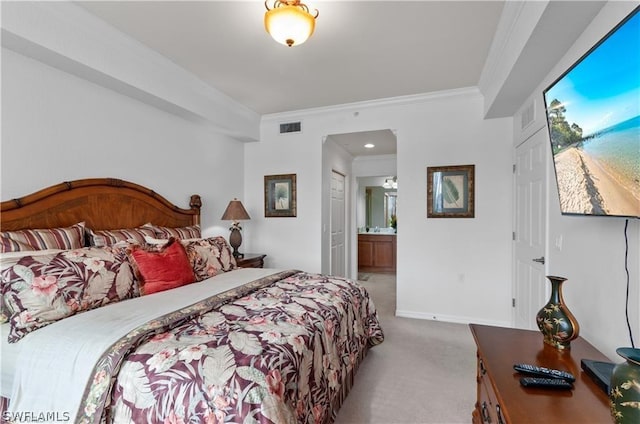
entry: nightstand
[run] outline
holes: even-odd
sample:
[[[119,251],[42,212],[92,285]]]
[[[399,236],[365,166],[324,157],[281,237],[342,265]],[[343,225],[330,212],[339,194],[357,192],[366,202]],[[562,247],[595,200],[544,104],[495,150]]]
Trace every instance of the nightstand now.
[[[236,258],[237,266],[240,268],[264,268],[264,259],[266,254],[245,253],[242,258]]]

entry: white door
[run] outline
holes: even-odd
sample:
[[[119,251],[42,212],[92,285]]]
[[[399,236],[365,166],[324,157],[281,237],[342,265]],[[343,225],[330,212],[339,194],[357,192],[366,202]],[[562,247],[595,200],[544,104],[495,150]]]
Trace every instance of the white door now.
[[[331,275],[340,276],[345,276],[345,183],[345,176],[335,171],[332,171],[331,192],[331,221],[330,225],[331,229]]]
[[[523,143],[516,148],[515,183],[515,207],[514,256],[513,321],[516,328],[536,329],[535,315],[546,302],[545,295],[546,291],[545,268],[544,264],[546,227],[546,170],[549,146],[545,129],[542,128]]]

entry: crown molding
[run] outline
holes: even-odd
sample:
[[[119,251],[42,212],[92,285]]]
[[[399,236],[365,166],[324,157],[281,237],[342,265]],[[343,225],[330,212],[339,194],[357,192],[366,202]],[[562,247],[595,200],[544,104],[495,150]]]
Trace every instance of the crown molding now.
[[[386,154],[384,155],[363,155],[354,157],[354,161],[360,162],[367,161],[376,161],[389,160],[393,160],[397,159],[397,154]]]
[[[438,91],[434,92],[410,95],[364,101],[314,108],[303,109],[291,111],[262,115],[262,122],[280,121],[284,119],[300,119],[301,116],[308,117],[314,115],[318,116],[332,114],[339,112],[351,112],[364,109],[377,108],[393,106],[400,106],[433,101],[445,98],[451,98],[465,96],[482,96],[480,90],[476,87],[465,87],[456,89]]]

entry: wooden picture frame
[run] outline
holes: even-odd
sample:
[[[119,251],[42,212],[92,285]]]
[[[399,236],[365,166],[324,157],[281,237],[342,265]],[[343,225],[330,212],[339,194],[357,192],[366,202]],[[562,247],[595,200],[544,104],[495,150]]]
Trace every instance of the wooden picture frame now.
[[[460,165],[458,166],[449,166],[427,167],[427,218],[474,218],[475,214],[475,165]]]
[[[264,176],[264,207],[265,217],[297,217],[297,205],[296,174],[283,174],[281,175],[270,175]]]

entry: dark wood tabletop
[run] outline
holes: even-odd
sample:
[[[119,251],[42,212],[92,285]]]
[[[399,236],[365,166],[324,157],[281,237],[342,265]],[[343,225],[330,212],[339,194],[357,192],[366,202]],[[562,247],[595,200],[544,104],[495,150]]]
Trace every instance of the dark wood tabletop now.
[[[608,424],[613,422],[610,412],[608,395],[581,369],[581,359],[604,361],[611,361],[585,340],[580,337],[572,341],[569,351],[560,351],[544,343],[542,334],[538,331],[525,330],[470,324],[471,331],[478,347],[478,353],[482,360],[492,383],[505,417],[509,423],[581,423]],[[522,375],[514,371],[513,366],[517,363],[526,363],[571,372],[576,378],[573,389],[567,391],[522,387],[519,381]]]

